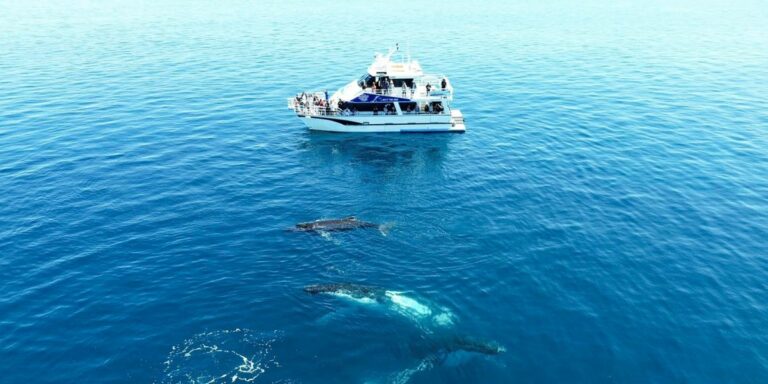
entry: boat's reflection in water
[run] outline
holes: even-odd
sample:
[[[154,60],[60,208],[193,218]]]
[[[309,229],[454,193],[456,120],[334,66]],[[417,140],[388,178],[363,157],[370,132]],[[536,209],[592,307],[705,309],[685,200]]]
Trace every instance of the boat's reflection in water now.
[[[389,133],[367,134],[322,133],[308,131],[299,147],[307,158],[305,164],[315,164],[321,166],[331,166],[329,171],[340,176],[347,173],[359,174],[363,181],[384,181],[408,177],[429,176],[443,177],[444,161],[450,151],[450,144],[459,136],[451,134],[395,134]]]

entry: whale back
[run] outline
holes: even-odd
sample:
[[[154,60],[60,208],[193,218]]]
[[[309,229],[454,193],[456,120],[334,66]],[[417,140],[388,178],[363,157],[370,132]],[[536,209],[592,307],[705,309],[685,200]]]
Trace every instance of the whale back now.
[[[325,284],[317,284],[305,286],[304,291],[312,295],[321,294],[346,294],[355,297],[363,297],[376,298],[380,293],[382,289],[371,286],[347,283],[329,283]]]
[[[469,337],[461,336],[456,336],[445,348],[447,352],[464,351],[469,352],[473,352],[486,355],[497,355],[505,351],[504,347],[493,341],[485,341]]]
[[[358,220],[355,216],[351,216],[338,219],[316,220],[316,221],[300,223],[296,224],[296,228],[299,230],[310,231],[337,231],[350,230],[360,228],[367,228],[378,227],[378,224]]]

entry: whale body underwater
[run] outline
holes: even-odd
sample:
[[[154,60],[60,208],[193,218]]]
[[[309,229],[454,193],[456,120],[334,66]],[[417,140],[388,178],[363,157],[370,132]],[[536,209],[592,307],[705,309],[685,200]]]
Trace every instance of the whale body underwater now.
[[[385,382],[403,384],[409,382],[414,374],[430,369],[443,363],[450,356],[458,352],[491,356],[505,352],[505,348],[497,343],[457,334],[452,331],[444,331],[454,323],[454,315],[446,309],[438,309],[415,298],[406,295],[402,292],[393,291],[378,287],[351,283],[328,283],[305,286],[303,290],[310,295],[330,295],[351,301],[363,305],[376,305],[393,311],[404,316],[417,323],[421,329],[425,331],[424,338],[419,340],[412,350],[419,356],[419,363],[414,367],[409,368],[390,376]],[[435,336],[432,325],[444,330]]]
[[[304,291],[310,295],[327,294],[362,304],[372,304],[381,305],[393,310],[400,314],[420,323],[429,319],[432,325],[447,327],[453,325],[455,317],[449,310],[443,308],[437,309],[414,298],[407,296],[403,293],[378,287],[359,284],[345,283],[312,284],[304,287]],[[435,344],[432,349],[439,350],[450,353],[457,351],[474,352],[486,355],[495,355],[504,351],[503,347],[493,342],[487,342],[464,336],[453,336],[441,339],[440,343]]]
[[[428,330],[431,326],[447,327],[454,323],[455,316],[446,308],[436,308],[417,299],[406,295],[402,292],[384,289],[379,287],[347,283],[330,283],[305,286],[304,291],[312,295],[323,294],[331,295],[361,304],[378,304],[392,310],[417,323]]]

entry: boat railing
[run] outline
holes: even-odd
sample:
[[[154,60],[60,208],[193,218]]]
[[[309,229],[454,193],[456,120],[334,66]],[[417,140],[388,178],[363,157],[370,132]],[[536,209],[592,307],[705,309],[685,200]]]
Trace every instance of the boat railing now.
[[[321,105],[307,105],[297,104],[296,102],[289,99],[289,108],[293,109],[297,114],[307,116],[384,116],[388,115],[393,116],[397,114],[393,112],[377,111],[359,111],[347,109],[340,109],[336,107],[328,107]],[[402,111],[403,115],[437,115],[450,114],[450,108],[447,108],[440,112],[418,110],[408,111]]]
[[[417,83],[415,87],[400,87],[381,89],[364,88],[363,91],[369,93],[385,96],[389,96],[407,98],[421,98],[427,96],[425,88],[427,83],[431,85],[431,89],[428,96],[447,96],[452,97],[453,93],[453,88],[448,84],[445,89],[442,89],[441,85],[427,82],[421,84]]]
[[[420,78],[419,78],[414,81],[415,85],[419,88],[426,88],[427,85],[430,85],[430,96],[438,96],[445,95],[446,91],[448,96],[452,99],[453,93],[453,88],[451,83],[446,76],[442,75],[426,75]],[[444,89],[442,86],[442,81],[446,80],[446,86]]]

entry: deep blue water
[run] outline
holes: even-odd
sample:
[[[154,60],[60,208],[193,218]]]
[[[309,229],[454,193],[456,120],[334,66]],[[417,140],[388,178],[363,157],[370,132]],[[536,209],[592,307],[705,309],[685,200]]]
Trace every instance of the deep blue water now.
[[[399,2],[301,3],[288,0],[277,2],[0,2],[0,383],[151,382],[364,383],[653,382],[768,383],[768,6],[763,2],[562,2],[526,3]],[[334,89],[363,74],[374,54],[398,42],[409,48],[426,70],[450,76],[469,131],[459,135],[354,135],[309,133],[285,106],[285,98],[306,89]],[[401,292],[436,311],[450,312],[450,325],[425,324],[384,306],[360,304],[337,297],[303,293],[305,284],[352,281]],[[365,230],[324,236],[284,231],[298,222],[349,215],[384,224],[388,231]],[[505,352],[494,357],[470,352],[435,353],[461,335],[504,346]]]

